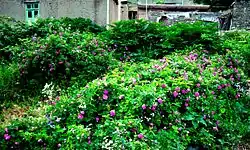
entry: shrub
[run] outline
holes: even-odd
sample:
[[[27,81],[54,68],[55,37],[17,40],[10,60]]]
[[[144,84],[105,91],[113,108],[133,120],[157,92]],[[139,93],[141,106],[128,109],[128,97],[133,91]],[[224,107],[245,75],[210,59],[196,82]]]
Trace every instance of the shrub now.
[[[17,44],[21,44],[20,38],[21,39],[29,38],[33,36],[40,37],[44,37],[55,32],[63,32],[68,29],[71,29],[67,31],[74,32],[78,31],[82,33],[83,32],[99,33],[105,31],[105,28],[98,25],[93,22],[89,19],[81,18],[66,18],[68,17],[57,19],[50,18],[46,19],[39,19],[34,24],[30,25],[25,24],[25,22],[17,21],[13,18],[7,17],[2,16],[0,19],[0,49],[6,46],[14,45]],[[1,54],[0,52],[0,56],[3,55],[9,55],[7,54]]]
[[[216,149],[218,145],[222,149],[229,148],[240,141],[242,137],[249,133],[248,123],[249,109],[249,102],[246,98],[246,77],[242,70],[242,63],[237,55],[222,55],[215,54],[211,55],[203,52],[196,52],[194,51],[187,55],[172,54],[160,60],[155,60],[148,63],[124,63],[101,79],[97,79],[87,84],[86,86],[74,91],[68,96],[61,96],[60,99],[54,99],[55,103],[47,108],[46,116],[47,120],[40,123],[35,122],[23,125],[21,129],[13,130],[20,125],[14,124],[7,126],[8,133],[2,129],[1,132],[6,134],[7,140],[1,139],[1,145],[7,147],[13,146],[17,141],[19,147],[26,145],[28,140],[32,148],[41,147],[54,148],[58,147],[68,149],[76,148],[105,149],[111,148],[112,149],[163,149],[167,147],[170,149],[186,149],[189,144],[203,145],[210,149]]]
[[[145,58],[145,57],[152,58],[162,57],[162,55],[166,52],[162,48],[162,44],[165,38],[165,34],[166,26],[161,25],[163,24],[148,22],[150,21],[140,20],[124,20],[122,21],[116,22],[110,29],[102,34],[101,34],[106,41],[106,43],[116,49],[116,57],[119,59],[124,60],[129,59],[129,57],[139,60],[141,60]]]
[[[78,82],[81,86],[105,73],[108,69],[112,61],[111,54],[104,45],[97,45],[93,34],[89,33],[80,34],[79,32],[74,32],[72,33],[67,31],[63,33],[58,33],[52,34],[45,38],[41,38],[39,37],[30,39],[30,38],[21,40],[22,44],[18,46],[14,46],[4,47],[3,51],[11,53],[12,61],[18,62],[19,66],[20,73],[21,79],[21,85],[25,86],[22,88],[34,89],[32,90],[40,89],[47,83],[52,81],[58,85],[63,85],[67,87],[71,85],[71,81],[76,83],[76,79],[79,79]]]
[[[197,21],[193,23],[177,23],[167,29],[166,33],[167,39],[171,45],[172,48],[176,50],[180,50],[185,48],[186,47],[198,44],[202,44],[205,49],[209,51],[218,51],[221,49],[220,44],[220,39],[218,33],[217,34],[218,28],[217,23],[213,23],[198,21]]]
[[[242,56],[242,57],[245,61],[244,60],[245,65],[244,69],[245,71],[248,75],[249,78],[250,74],[250,39],[250,33],[247,31],[230,31],[232,32],[227,32],[222,36],[224,43],[223,42],[223,47],[229,49],[227,50],[232,52],[231,53]]]
[[[19,71],[18,66],[17,64],[13,64],[5,65],[7,64],[4,64],[0,65],[0,101],[3,102],[3,100],[13,100],[14,97],[17,97],[19,90],[18,92],[18,87],[20,86],[18,82],[19,80]]]

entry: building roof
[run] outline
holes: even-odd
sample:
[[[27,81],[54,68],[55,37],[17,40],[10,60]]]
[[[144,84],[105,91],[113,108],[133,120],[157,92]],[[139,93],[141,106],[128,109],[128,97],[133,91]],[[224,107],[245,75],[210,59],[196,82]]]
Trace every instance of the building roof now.
[[[155,9],[159,10],[176,11],[208,11],[210,9],[210,5],[175,5],[159,4],[148,4],[147,7],[147,9]],[[226,6],[214,6],[213,9],[225,10],[229,8]],[[139,4],[138,7],[138,9],[146,9],[146,5],[144,4]]]

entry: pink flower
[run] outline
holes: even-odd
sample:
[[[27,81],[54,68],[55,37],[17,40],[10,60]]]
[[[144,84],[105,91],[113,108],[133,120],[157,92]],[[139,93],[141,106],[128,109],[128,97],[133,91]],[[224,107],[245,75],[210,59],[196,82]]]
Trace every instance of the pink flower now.
[[[174,91],[173,94],[174,97],[176,98],[178,96],[178,92]]]
[[[144,137],[144,136],[141,132],[138,136],[139,139],[143,139]]]
[[[115,110],[111,110],[110,112],[110,116],[113,117],[116,115]]]
[[[220,85],[216,88],[219,90],[223,89],[222,88]]]
[[[104,94],[103,95],[103,99],[106,100],[108,99],[108,95]]]
[[[109,91],[108,93],[108,90],[104,90],[104,94],[107,95],[108,95]]]
[[[163,103],[163,100],[160,98],[158,98],[158,103],[161,104]]]
[[[7,134],[4,134],[4,139],[8,141],[9,139],[10,141],[11,136]]]
[[[166,85],[164,84],[162,84],[162,88],[166,88]]]
[[[184,107],[188,107],[188,105],[189,105],[186,101],[184,105],[186,106]]]
[[[100,118],[98,117],[96,117],[96,122],[99,122]]]
[[[184,101],[189,102],[190,100],[190,98],[188,98]]]
[[[186,94],[187,93],[186,90],[181,90],[182,95],[183,94]]]
[[[152,111],[155,111],[156,109],[156,105],[153,105],[151,108]]]
[[[8,133],[8,128],[5,128],[5,133]]]
[[[199,82],[196,86],[199,88],[200,87],[200,83]]]
[[[146,109],[146,105],[144,103],[142,106],[143,111],[144,110]]]
[[[91,140],[88,140],[88,144],[91,144]]]
[[[210,93],[214,95],[216,93],[213,91]]]
[[[199,97],[200,96],[199,92],[195,92],[195,97]]]
[[[78,119],[82,120],[84,117],[82,114],[78,114]]]

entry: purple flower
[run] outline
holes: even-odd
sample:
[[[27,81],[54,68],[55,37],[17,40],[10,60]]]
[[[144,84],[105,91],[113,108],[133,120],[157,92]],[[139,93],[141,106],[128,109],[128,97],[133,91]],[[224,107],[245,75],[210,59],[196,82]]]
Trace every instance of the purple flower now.
[[[86,113],[83,111],[81,111],[80,114],[84,115]]]
[[[146,105],[144,103],[142,106],[143,111],[144,110],[146,109]]]
[[[106,95],[108,95],[109,91],[108,93],[108,90],[104,90],[103,94],[104,93]]]
[[[166,88],[166,84],[162,84],[162,88]]]
[[[116,115],[115,110],[111,110],[110,112],[110,116],[113,117]]]
[[[186,90],[181,90],[182,95],[183,94],[186,94],[187,93]]]
[[[187,89],[186,92],[187,93],[191,91],[190,89]]]
[[[161,104],[163,103],[163,100],[160,98],[158,98],[158,103]]]
[[[4,139],[8,141],[9,139],[10,141],[11,136],[7,134],[4,134]]]
[[[184,105],[186,106],[184,107],[188,107],[188,105],[189,105],[186,101]]]
[[[96,117],[96,122],[99,122],[100,118],[98,117]]]
[[[200,87],[200,83],[199,82],[196,86],[199,88]]]
[[[151,108],[152,111],[155,111],[156,109],[156,105],[153,105]]]
[[[190,98],[188,98],[184,101],[189,102],[190,100]]]
[[[108,99],[108,95],[104,94],[103,95],[103,99],[106,100]]]
[[[82,120],[84,117],[82,114],[78,114],[78,119]]]
[[[213,91],[210,93],[214,95],[216,93]]]
[[[219,90],[223,89],[222,88],[220,85],[216,88]]]
[[[176,98],[178,96],[178,92],[174,91],[173,94],[174,97]]]
[[[138,133],[138,138],[141,139],[145,138],[144,137],[144,136],[141,132],[139,135]]]
[[[199,97],[200,96],[199,92],[195,92],[195,97]]]
[[[88,144],[91,144],[91,140],[88,140]]]

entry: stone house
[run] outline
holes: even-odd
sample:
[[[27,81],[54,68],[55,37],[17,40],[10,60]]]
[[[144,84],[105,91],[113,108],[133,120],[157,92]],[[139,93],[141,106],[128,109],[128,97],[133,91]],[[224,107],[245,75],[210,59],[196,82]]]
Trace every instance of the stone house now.
[[[101,25],[109,24],[113,22],[118,20],[118,0],[0,0],[0,15],[4,15],[12,17],[18,20],[25,20],[29,22],[35,21],[38,17],[44,18],[53,17],[57,18],[64,17],[71,17],[73,18],[78,17],[89,18],[97,23]]]

